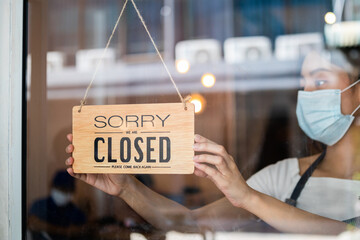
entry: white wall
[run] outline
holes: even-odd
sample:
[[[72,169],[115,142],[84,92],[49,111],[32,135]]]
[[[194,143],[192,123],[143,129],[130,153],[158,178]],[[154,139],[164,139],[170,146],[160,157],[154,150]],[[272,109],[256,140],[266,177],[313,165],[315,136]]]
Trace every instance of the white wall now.
[[[23,0],[0,0],[0,83],[0,170],[1,168],[0,178],[0,239],[21,239],[21,130],[21,95],[22,87],[21,83],[22,73],[22,60]]]

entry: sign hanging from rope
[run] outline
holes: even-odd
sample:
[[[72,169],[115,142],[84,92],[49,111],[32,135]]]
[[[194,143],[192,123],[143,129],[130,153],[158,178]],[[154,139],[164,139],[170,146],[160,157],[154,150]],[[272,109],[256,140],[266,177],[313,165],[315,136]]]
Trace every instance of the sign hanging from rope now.
[[[74,160],[73,168],[75,173],[112,173],[179,174],[191,174],[194,170],[193,158],[194,154],[193,147],[194,139],[194,106],[189,102],[189,97],[184,99],[180,93],[134,1],[130,0],[136,11],[163,65],[179,96],[182,103],[147,104],[109,105],[85,105],[87,94],[94,80],[103,57],[106,52],[123,13],[129,0],[126,0],[109,39],[102,55],[96,67],[90,83],[79,106],[74,106],[72,120],[74,150],[73,154]]]

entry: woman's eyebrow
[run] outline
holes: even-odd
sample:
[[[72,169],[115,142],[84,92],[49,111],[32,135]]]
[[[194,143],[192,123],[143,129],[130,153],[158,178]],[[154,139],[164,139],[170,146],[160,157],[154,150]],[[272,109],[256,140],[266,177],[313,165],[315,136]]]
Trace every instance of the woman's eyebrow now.
[[[316,69],[315,69],[309,72],[310,75],[313,75],[317,73],[318,72],[323,72],[321,71],[329,72],[333,72],[329,69],[325,68],[318,68]]]

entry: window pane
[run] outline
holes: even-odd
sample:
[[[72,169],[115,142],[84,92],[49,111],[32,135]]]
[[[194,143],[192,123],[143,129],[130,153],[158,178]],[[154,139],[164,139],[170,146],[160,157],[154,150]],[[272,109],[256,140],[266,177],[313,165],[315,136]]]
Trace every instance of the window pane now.
[[[347,229],[342,221],[360,216],[359,199],[360,194],[358,141],[360,140],[357,108],[360,103],[357,85],[341,93],[360,78],[359,1],[342,1],[254,0],[231,1],[227,0],[134,0],[183,98],[190,95],[195,106],[195,132],[210,140],[206,149],[194,150],[212,169],[204,170],[204,163],[197,165],[195,174],[183,175],[160,174],[146,175],[100,175],[95,185],[95,175],[88,175],[88,183],[71,177],[66,171],[65,161],[70,155],[64,151],[70,142],[65,138],[72,130],[72,108],[79,105],[97,68],[97,73],[86,99],[86,105],[97,105],[181,102],[130,0],[106,52],[104,50],[125,1],[105,0],[70,0],[29,1],[27,94],[28,102],[27,121],[28,125],[27,154],[27,218],[29,235],[36,239],[130,239],[130,233],[140,233],[151,239],[159,239],[172,230],[189,233],[200,233],[206,231],[238,233],[256,232],[260,234],[283,233],[337,234]],[[293,193],[298,182],[308,169],[315,169],[297,198]],[[291,208],[285,203],[290,197],[297,202],[296,208]],[[328,145],[325,157],[320,159],[324,144]],[[318,158],[320,165],[309,168]]]

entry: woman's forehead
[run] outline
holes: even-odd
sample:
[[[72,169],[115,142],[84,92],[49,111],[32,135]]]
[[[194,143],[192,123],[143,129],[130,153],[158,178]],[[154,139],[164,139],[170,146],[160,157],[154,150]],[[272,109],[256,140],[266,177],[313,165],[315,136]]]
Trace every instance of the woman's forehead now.
[[[336,65],[332,64],[327,58],[325,54],[320,54],[317,52],[310,52],[305,58],[302,66],[301,73],[303,76],[306,75],[316,72],[317,70],[333,72],[341,72],[345,71],[345,70]]]

